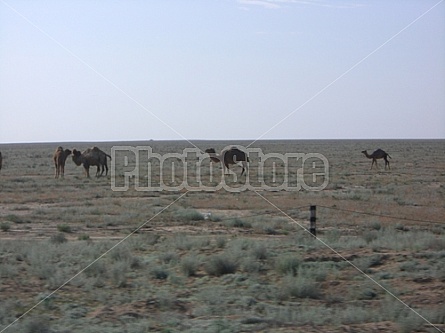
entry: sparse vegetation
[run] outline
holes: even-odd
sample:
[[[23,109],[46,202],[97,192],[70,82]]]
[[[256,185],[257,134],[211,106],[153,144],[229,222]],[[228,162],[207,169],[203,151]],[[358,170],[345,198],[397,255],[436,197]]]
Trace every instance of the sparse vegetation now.
[[[214,276],[219,276],[227,274],[231,274],[235,273],[238,267],[238,263],[236,259],[226,254],[221,255],[215,255],[210,257],[208,261],[205,265],[205,270],[209,275]]]
[[[65,224],[60,224],[62,225],[57,225],[57,230],[60,232],[71,233],[72,231],[72,230],[70,226]]]
[[[11,223],[6,222],[2,222],[0,225],[0,229],[4,232],[5,232],[9,231],[11,227],[10,224]]]
[[[124,193],[110,190],[110,177],[87,180],[68,158],[63,180],[55,180],[51,158],[55,147],[49,145],[1,147],[10,160],[1,173],[0,242],[0,331],[29,308],[42,301],[33,311],[10,328],[11,332],[156,332],[261,332],[330,331],[428,332],[434,330],[421,318],[386,292],[389,291],[439,328],[445,330],[443,299],[445,295],[445,228],[441,223],[445,214],[444,198],[445,156],[440,153],[444,142],[410,142],[411,151],[424,151],[422,164],[414,165],[404,153],[405,142],[384,141],[392,153],[391,171],[369,170],[369,161],[360,155],[361,143],[344,141],[334,145],[324,142],[306,142],[297,149],[323,153],[332,165],[329,188],[320,192],[260,192],[262,196],[293,218],[285,216],[254,192],[229,193],[224,191],[179,193],[137,191],[132,187]],[[321,205],[317,210],[317,239],[302,229],[308,227],[309,204]],[[182,150],[181,144],[153,142],[153,150],[162,153]],[[293,145],[259,142],[267,151],[282,152],[297,150]],[[124,165],[118,165],[118,185],[124,182]],[[63,288],[50,297],[45,297],[70,280]],[[249,173],[254,180],[256,170],[252,167]],[[130,158],[127,172],[135,163]],[[205,165],[203,175],[210,177]],[[266,209],[275,213],[261,215]],[[373,283],[362,271],[381,285]]]

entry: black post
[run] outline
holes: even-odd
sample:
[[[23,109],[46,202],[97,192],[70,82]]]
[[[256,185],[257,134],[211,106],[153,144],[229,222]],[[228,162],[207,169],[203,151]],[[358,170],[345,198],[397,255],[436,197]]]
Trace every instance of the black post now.
[[[311,205],[310,208],[310,231],[313,236],[316,236],[316,207],[315,205]]]

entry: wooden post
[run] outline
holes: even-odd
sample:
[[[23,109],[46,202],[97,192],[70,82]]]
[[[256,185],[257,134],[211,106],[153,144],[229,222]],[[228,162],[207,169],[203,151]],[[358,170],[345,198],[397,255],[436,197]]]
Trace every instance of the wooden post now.
[[[313,236],[316,236],[316,207],[315,205],[311,205],[310,208],[310,231]]]

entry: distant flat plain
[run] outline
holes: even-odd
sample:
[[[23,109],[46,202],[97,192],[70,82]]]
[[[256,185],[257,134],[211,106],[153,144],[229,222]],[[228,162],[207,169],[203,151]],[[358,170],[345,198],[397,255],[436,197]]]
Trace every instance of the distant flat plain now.
[[[0,311],[0,330],[21,318],[4,332],[32,332],[37,327],[56,332],[282,332],[395,332],[433,332],[445,330],[445,140],[291,140],[257,141],[191,141],[171,141],[0,144],[3,160],[0,176],[0,293],[3,302]],[[260,150],[264,155],[319,154],[328,162],[326,170],[319,159],[289,162],[290,169],[277,157],[262,163],[258,156],[251,155],[249,180],[257,186],[255,190],[242,190],[246,181],[239,166],[230,167],[237,175],[226,178],[234,192],[223,189],[200,191],[197,176],[208,187],[217,186],[221,179],[221,166],[204,159],[196,165],[197,154],[186,157],[189,175],[183,175],[184,163],[173,158],[165,160],[162,177],[167,190],[149,190],[160,184],[161,167],[142,150],[137,164],[136,155],[119,150],[109,165],[109,176],[87,179],[82,168],[67,159],[64,179],[56,179],[52,156],[58,145],[84,150],[95,145],[109,154],[117,147],[144,147],[161,156],[182,154],[185,149],[200,151],[212,147],[217,150],[234,145]],[[274,189],[299,167],[302,174],[292,181],[318,186],[328,179],[322,191]],[[371,153],[379,147],[390,154],[391,170],[385,170],[383,160],[378,160],[378,170],[360,151]],[[308,232],[310,204],[317,207],[317,240]],[[184,185],[184,179],[193,184],[190,191]],[[130,175],[137,167],[140,175]],[[43,302],[30,312],[26,312],[39,302]],[[261,190],[261,183],[270,190]]]

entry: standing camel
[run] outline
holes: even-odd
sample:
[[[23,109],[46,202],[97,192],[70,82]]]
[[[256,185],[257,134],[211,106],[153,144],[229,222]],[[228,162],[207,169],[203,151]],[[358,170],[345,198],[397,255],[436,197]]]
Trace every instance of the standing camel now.
[[[89,171],[89,166],[97,166],[96,177],[101,177],[106,169],[106,176],[108,173],[107,157],[111,159],[111,156],[107,154],[101,150],[97,147],[87,148],[83,153],[73,148],[73,154],[72,158],[74,163],[79,166],[83,164],[87,177],[90,178]]]
[[[243,175],[246,169],[248,171],[248,164],[249,160],[245,152],[241,151],[236,147],[232,147],[228,149],[223,149],[219,155],[217,155],[215,149],[211,148],[205,150],[205,152],[209,154],[212,161],[218,163],[223,161],[224,174],[226,174],[226,167],[229,171],[229,165],[233,165],[239,163],[237,162],[242,162],[242,170],[241,175]]]
[[[71,150],[67,149],[64,150],[60,145],[56,150],[53,156],[53,158],[55,166],[56,171],[55,172],[55,178],[59,178],[60,175],[63,179],[64,177],[64,172],[65,164],[67,157],[71,154]]]
[[[362,152],[367,158],[372,159],[371,169],[371,171],[374,163],[375,163],[377,168],[378,168],[377,161],[377,159],[381,159],[383,158],[385,162],[385,170],[388,165],[389,170],[390,168],[390,164],[387,158],[387,157],[391,158],[391,156],[387,153],[381,149],[378,149],[375,151],[370,155],[368,154],[366,150],[362,151]]]

